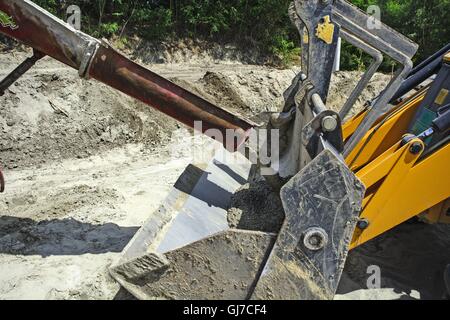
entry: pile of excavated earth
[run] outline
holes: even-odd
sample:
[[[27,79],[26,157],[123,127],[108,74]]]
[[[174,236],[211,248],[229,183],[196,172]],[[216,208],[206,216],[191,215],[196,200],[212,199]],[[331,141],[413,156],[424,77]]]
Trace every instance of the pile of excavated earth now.
[[[0,299],[131,299],[108,274],[108,266],[115,260],[143,223],[161,203],[180,174],[192,160],[184,145],[190,131],[166,116],[96,81],[80,79],[77,72],[49,58],[44,58],[0,98],[0,164],[3,168],[7,184],[6,192],[0,196]],[[405,224],[350,253],[337,299],[380,298],[386,299],[413,298],[439,298],[443,292],[442,271],[448,261],[448,228],[411,222]],[[251,63],[252,59],[236,52],[233,48],[211,47],[210,51],[198,52],[189,48],[189,44],[182,43],[159,54],[140,48],[131,53],[134,59],[176,83],[218,105],[250,118],[256,117],[262,112],[279,110],[283,103],[283,93],[299,71],[298,67],[281,70]],[[277,230],[283,218],[278,197],[264,182],[244,186],[229,211],[230,226],[244,228],[250,227],[269,232]],[[328,108],[339,109],[356,84],[360,72],[338,72],[333,76]],[[22,49],[0,53],[0,76],[4,76],[31,52]],[[358,102],[355,112],[368,100],[377,95],[390,79],[389,75],[377,74]],[[367,289],[368,269],[371,265],[380,266],[382,271],[382,289]]]

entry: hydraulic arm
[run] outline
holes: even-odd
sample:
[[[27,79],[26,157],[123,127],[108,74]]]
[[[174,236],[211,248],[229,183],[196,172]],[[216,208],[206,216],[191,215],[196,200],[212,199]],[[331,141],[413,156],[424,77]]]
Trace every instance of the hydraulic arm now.
[[[71,27],[28,0],[0,0],[0,9],[3,19],[0,32],[33,48],[42,55],[48,55],[73,68],[78,69],[80,77],[93,78],[146,103],[190,127],[194,128],[194,121],[202,121],[202,129],[203,133],[210,129],[218,129],[225,138],[227,130],[233,130],[236,136],[235,145],[226,147],[234,150],[245,141],[254,124],[218,107],[141,66],[133,62],[116,51],[104,41],[100,41]],[[19,68],[15,78],[29,68],[36,59],[32,59],[25,63]],[[4,81],[3,90],[11,81]]]

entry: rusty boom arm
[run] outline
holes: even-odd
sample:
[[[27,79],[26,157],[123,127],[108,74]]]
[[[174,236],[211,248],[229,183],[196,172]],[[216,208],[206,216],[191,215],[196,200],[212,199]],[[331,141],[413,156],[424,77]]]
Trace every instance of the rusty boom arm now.
[[[133,62],[115,50],[104,41],[100,41],[82,32],[76,30],[66,23],[47,12],[29,0],[0,0],[0,9],[2,16],[0,32],[25,44],[35,49],[35,55],[47,55],[79,71],[80,76],[86,78],[93,78],[145,103],[153,107],[190,127],[194,129],[194,122],[202,121],[202,134],[211,129],[219,130],[225,138],[228,130],[232,130],[235,137],[234,146],[226,145],[227,149],[236,150],[247,138],[254,124],[216,106],[149,70]],[[21,74],[25,72],[20,67],[15,70]],[[214,139],[220,140],[216,135],[209,135]]]

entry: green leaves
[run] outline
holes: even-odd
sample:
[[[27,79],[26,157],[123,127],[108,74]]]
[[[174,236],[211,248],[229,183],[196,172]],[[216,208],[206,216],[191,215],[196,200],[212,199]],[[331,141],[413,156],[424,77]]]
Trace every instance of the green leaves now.
[[[272,53],[276,55],[281,61],[282,67],[289,67],[292,63],[300,61],[300,55],[301,51],[299,47],[297,47],[293,41],[289,41],[287,37],[277,36],[274,41],[274,45],[271,48]]]
[[[118,24],[119,23],[113,22],[111,23],[104,23],[100,24],[99,30],[101,35],[104,37],[108,37],[113,35],[118,32],[120,28]]]
[[[288,7],[292,0],[71,0],[62,2],[78,5],[82,12],[82,30],[97,36],[123,36],[136,34],[151,41],[164,39],[172,36],[205,38],[215,41],[234,42],[248,48],[250,44],[261,51],[278,56],[285,65],[298,59],[299,34],[291,24],[288,14]],[[420,61],[440,48],[450,40],[450,28],[447,21],[450,10],[450,0],[350,0],[364,11],[371,5],[378,5],[381,9],[381,20],[385,23],[419,43],[420,47],[416,60]],[[362,69],[370,63],[370,59],[359,50],[348,45],[344,45],[342,61],[344,69]],[[39,5],[62,18],[66,15],[65,8],[60,0],[33,0]],[[383,63],[383,70],[390,72],[392,68],[391,60]]]

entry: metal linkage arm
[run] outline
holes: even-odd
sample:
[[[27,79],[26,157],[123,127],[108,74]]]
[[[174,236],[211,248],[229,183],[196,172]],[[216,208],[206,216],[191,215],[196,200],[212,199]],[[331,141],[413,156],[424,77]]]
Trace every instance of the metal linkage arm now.
[[[365,52],[372,56],[373,60],[371,64],[362,77],[342,108],[339,114],[342,120],[344,120],[360,96],[363,91],[367,86],[374,75],[382,63],[383,61],[383,57],[382,53],[378,50],[367,44],[351,34],[342,29],[341,34],[344,39],[352,45],[361,49]]]
[[[36,50],[34,50],[33,56],[28,58],[24,61],[14,70],[8,75],[0,82],[0,96],[3,96],[6,90],[14,83],[24,74],[32,67],[36,64],[35,63],[45,56],[46,55]]]
[[[380,22],[372,26],[373,18],[369,16],[354,6],[343,0],[335,0],[333,7],[333,18],[335,23],[339,24],[342,28],[369,45],[382,52],[401,64],[402,68],[398,71],[387,87],[376,101],[367,115],[345,146],[344,156],[348,155],[356,146],[368,131],[378,118],[390,110],[389,102],[393,96],[398,90],[404,80],[409,74],[413,66],[411,58],[417,53],[418,45],[394,30]]]

